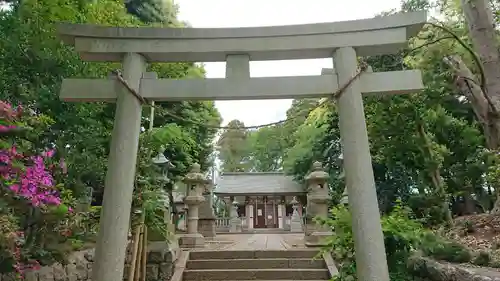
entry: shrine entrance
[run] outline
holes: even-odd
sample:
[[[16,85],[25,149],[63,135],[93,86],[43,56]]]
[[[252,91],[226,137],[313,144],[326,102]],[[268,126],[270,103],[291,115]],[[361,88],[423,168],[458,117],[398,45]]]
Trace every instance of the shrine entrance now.
[[[73,45],[84,61],[122,62],[123,72],[108,79],[65,79],[62,84],[60,99],[77,102],[117,102],[116,111],[106,178],[102,213],[92,278],[95,281],[122,281],[125,258],[139,137],[142,105],[154,101],[282,99],[322,97],[333,97],[338,104],[339,124],[344,156],[344,167],[352,216],[358,280],[389,281],[387,265],[371,162],[362,95],[412,93],[423,88],[420,70],[412,70],[372,73],[367,65],[358,65],[357,57],[397,53],[407,45],[407,40],[418,33],[427,20],[426,12],[413,12],[353,21],[284,26],[237,28],[132,28],[69,24],[60,24],[59,32],[65,43]],[[332,57],[334,69],[323,71],[321,75],[290,77],[250,77],[249,61],[307,59]],[[209,62],[226,61],[226,79],[156,79],[156,74],[146,72],[147,62]]]
[[[227,172],[221,174],[214,191],[214,195],[221,199],[229,206],[236,204],[238,207],[238,216],[243,220],[243,231],[255,229],[273,228],[286,230],[290,229],[291,216],[293,212],[292,203],[295,197],[300,198],[302,202],[305,202],[306,192],[303,185],[294,180],[292,176],[286,175],[282,172]],[[299,203],[298,206],[300,216],[302,216],[302,206],[305,204]]]

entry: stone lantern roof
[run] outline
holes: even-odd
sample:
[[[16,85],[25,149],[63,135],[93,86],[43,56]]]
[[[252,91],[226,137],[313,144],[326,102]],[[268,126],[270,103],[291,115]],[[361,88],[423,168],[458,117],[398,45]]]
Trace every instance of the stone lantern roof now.
[[[324,171],[321,162],[316,161],[316,162],[313,163],[312,171],[305,177],[305,180],[309,182],[310,181],[325,181],[329,178],[329,174]]]
[[[189,173],[184,177],[183,182],[188,183],[209,183],[209,181],[204,174],[201,173],[201,168],[199,164],[198,163],[194,163],[196,164],[193,164]]]

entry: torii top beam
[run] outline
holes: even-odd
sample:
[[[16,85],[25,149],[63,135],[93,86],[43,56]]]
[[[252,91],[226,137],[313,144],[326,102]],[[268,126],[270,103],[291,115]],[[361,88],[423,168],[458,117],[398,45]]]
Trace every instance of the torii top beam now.
[[[406,46],[408,38],[415,35],[420,30],[427,20],[426,12],[411,12],[367,19],[327,23],[281,26],[232,28],[164,28],[142,27],[107,27],[84,24],[60,24],[57,29],[66,44],[74,45],[84,61],[121,61],[124,53],[140,53],[150,62],[202,62],[225,61],[228,55],[245,54],[253,61],[328,58],[335,49],[343,47],[354,47],[358,55],[363,56],[395,53]]]

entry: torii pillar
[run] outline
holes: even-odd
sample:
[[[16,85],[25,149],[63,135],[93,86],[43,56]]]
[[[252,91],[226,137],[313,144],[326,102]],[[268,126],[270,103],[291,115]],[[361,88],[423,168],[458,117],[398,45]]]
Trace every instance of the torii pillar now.
[[[331,93],[342,89],[355,74],[357,66],[356,56],[369,56],[396,53],[406,46],[409,37],[416,35],[427,20],[426,12],[413,12],[353,21],[284,26],[237,28],[186,28],[180,32],[178,28],[129,28],[71,24],[59,24],[59,33],[66,43],[74,46],[84,60],[93,61],[123,62],[123,79],[136,94],[150,101],[288,99],[299,98],[330,97]],[[362,95],[413,93],[423,88],[420,70],[406,70],[389,72],[365,73],[348,86],[338,100],[341,136],[344,148],[346,181],[349,191],[349,202],[353,217],[353,226],[356,254],[358,280],[389,281],[377,203],[362,100]],[[115,79],[64,79],[60,96],[64,101],[116,101],[117,107],[110,151],[101,220],[92,280],[97,281],[122,281],[135,171],[141,111],[140,101]],[[305,59],[333,57],[336,70],[324,75],[288,77],[250,77],[249,61]],[[143,76],[147,58],[148,62],[203,62],[226,61],[226,78],[216,79],[154,79]]]
[[[352,225],[356,256],[356,264],[363,266],[357,267],[359,280],[389,280],[388,269],[386,261],[386,255],[374,178],[363,103],[359,82],[355,80],[338,99],[339,126],[344,156],[344,168],[349,197],[349,204],[352,217]],[[352,47],[338,48],[333,55],[333,61],[339,83],[343,83],[349,80],[351,76],[356,74],[358,67],[356,52]],[[370,267],[364,265],[371,265]]]
[[[140,102],[123,87],[117,93],[115,118],[108,162],[108,168],[106,176],[99,231],[96,248],[95,261],[93,268],[93,280],[104,281],[118,281],[117,276],[123,276],[123,267],[125,260],[126,248],[128,237],[131,207],[134,186],[142,109]],[[146,61],[142,56],[136,53],[127,53],[123,59],[123,76],[133,89],[139,89],[140,82],[146,67]]]

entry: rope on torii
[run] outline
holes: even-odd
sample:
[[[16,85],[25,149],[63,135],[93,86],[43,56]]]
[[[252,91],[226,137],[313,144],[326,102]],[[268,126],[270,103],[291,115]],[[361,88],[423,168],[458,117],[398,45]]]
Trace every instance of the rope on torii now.
[[[307,112],[307,116],[314,110],[328,104],[329,101],[334,100],[338,100],[348,87],[365,72],[370,72],[371,68],[363,59],[359,64],[357,73],[337,90],[333,93],[331,97],[321,101],[314,107]],[[111,72],[115,77],[127,90],[131,94],[143,105],[150,105],[151,107],[150,129],[152,129],[154,115],[154,111],[157,106],[154,101],[149,101],[143,97],[134,89],[133,89],[123,77],[119,69]],[[218,129],[234,129],[226,126],[215,126],[199,122],[179,116],[166,110],[166,114],[177,120],[207,128]],[[260,128],[278,125],[282,124],[286,122],[303,116],[303,114],[298,114],[282,120],[253,126],[248,126],[239,128],[237,129],[244,130],[258,129]]]

